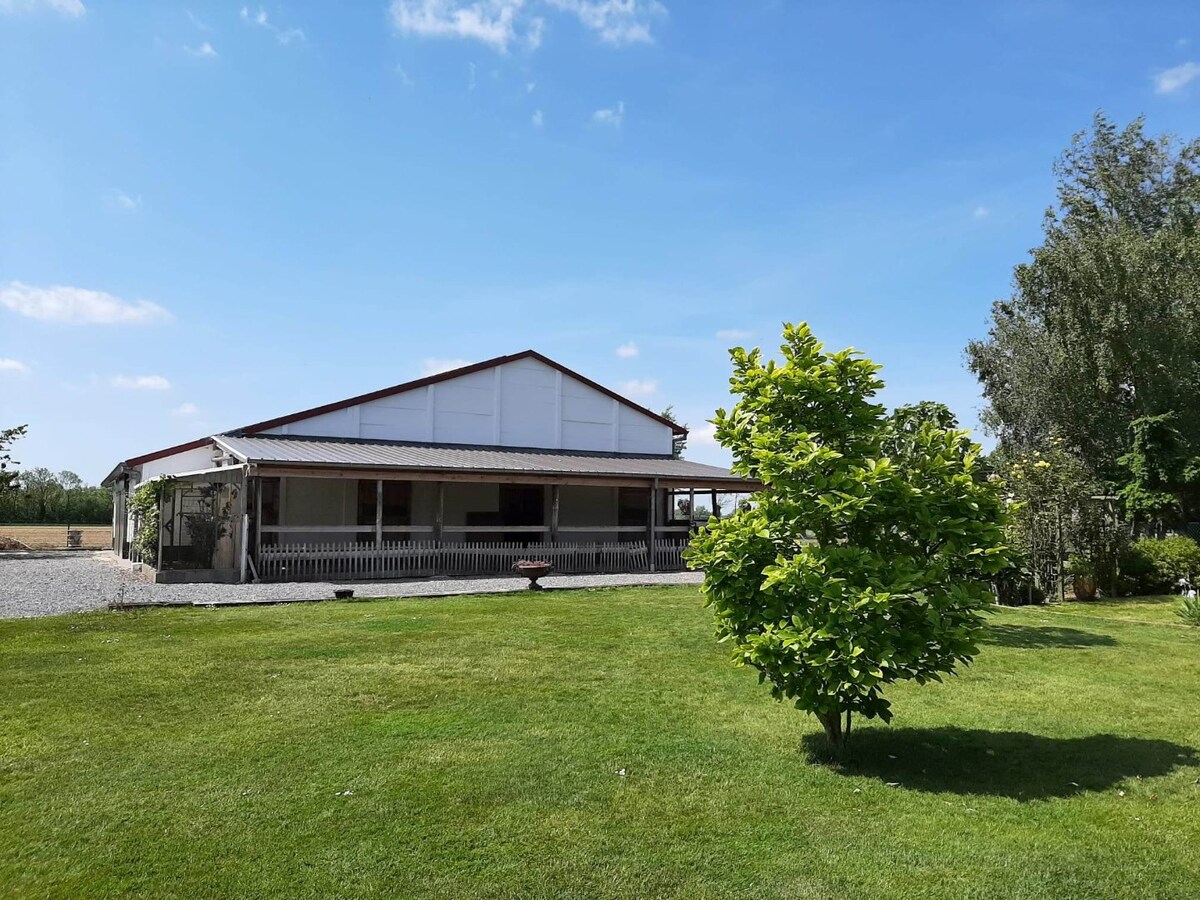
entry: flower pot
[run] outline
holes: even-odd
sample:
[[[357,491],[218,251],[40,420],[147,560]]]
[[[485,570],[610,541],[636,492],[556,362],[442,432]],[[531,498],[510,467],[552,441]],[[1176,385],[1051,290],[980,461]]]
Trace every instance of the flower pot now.
[[[1093,575],[1075,575],[1073,579],[1073,591],[1075,599],[1080,600],[1090,600],[1095,599],[1099,586],[1099,582],[1097,577]]]
[[[335,599],[344,600],[352,599],[354,595],[353,589],[335,589],[334,593]]]
[[[529,590],[543,590],[542,586],[538,584],[538,579],[548,574],[552,567],[548,562],[534,561],[519,561],[512,566],[518,573],[530,579]]]

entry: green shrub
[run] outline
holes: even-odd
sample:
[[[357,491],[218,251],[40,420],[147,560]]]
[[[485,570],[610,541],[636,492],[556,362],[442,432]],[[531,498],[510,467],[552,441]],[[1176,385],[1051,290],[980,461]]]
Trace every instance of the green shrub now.
[[[1176,591],[1181,578],[1193,583],[1200,575],[1200,545],[1190,538],[1178,534],[1161,539],[1143,538],[1133,543],[1121,559],[1121,574],[1123,591],[1135,594],[1155,594]]]
[[[1200,598],[1192,597],[1185,599],[1182,607],[1177,613],[1184,623],[1193,626],[1200,627]]]

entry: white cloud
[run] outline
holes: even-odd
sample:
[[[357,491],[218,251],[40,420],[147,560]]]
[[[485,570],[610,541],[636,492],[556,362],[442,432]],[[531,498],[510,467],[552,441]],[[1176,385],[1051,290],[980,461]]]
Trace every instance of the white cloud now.
[[[296,42],[302,42],[307,40],[303,29],[293,27],[289,28],[280,27],[271,22],[267,13],[264,8],[260,6],[257,12],[253,12],[247,7],[243,6],[240,11],[241,18],[247,23],[264,28],[273,33],[280,43],[286,45]]]
[[[667,15],[667,8],[656,0],[545,0],[550,6],[575,15],[583,25],[594,32],[605,42],[616,45],[635,43],[652,43],[651,22]]]
[[[468,73],[469,73],[467,89],[469,91],[474,91],[476,87],[476,65],[472,62],[468,62]]]
[[[599,109],[593,112],[592,117],[592,121],[597,124],[605,125],[620,128],[622,124],[625,110],[623,101],[619,101],[616,107]]]
[[[635,342],[631,341],[619,346],[615,350],[617,357],[626,358],[636,357],[639,353],[639,349]]]
[[[1160,72],[1154,79],[1156,93],[1163,94],[1173,93],[1181,89],[1200,76],[1200,63],[1188,62]]]
[[[431,376],[470,365],[470,361],[462,359],[447,359],[427,358],[421,361],[421,376]]]
[[[119,375],[111,378],[110,383],[114,388],[134,390],[169,390],[171,386],[167,379],[158,375],[128,376]]]
[[[647,396],[656,393],[658,389],[658,383],[653,380],[642,380],[634,379],[621,383],[621,393],[631,396]]]
[[[399,64],[395,66],[394,70],[397,76],[405,87],[411,87],[415,86],[415,82],[403,67]]]
[[[668,15],[666,7],[657,0],[392,0],[389,9],[392,25],[401,34],[411,36],[473,40],[486,44],[501,53],[506,53],[515,42],[532,51],[541,46],[546,28],[545,17],[537,13],[548,9],[573,16],[607,43],[614,45],[654,42],[650,24]]]
[[[194,48],[184,45],[185,52],[194,57],[201,58],[214,58],[219,55],[210,42],[205,41],[199,46]]]
[[[175,416],[186,417],[195,416],[199,411],[198,407],[193,403],[189,402],[185,402],[172,410],[171,414]]]
[[[111,196],[112,202],[118,207],[125,210],[134,210],[141,206],[142,201],[140,196],[135,198],[124,192],[118,189],[113,189]]]
[[[715,427],[712,423],[706,422],[703,425],[693,429],[689,429],[688,441],[690,446],[703,445],[715,446],[717,444],[715,436]]]
[[[82,17],[86,12],[86,8],[80,0],[0,0],[0,13],[21,13],[25,12],[50,11],[72,18]]]
[[[717,339],[735,341],[747,339],[753,336],[750,331],[738,329],[723,329],[717,331],[715,335]]]
[[[0,372],[13,372],[25,374],[29,372],[29,368],[26,364],[14,359],[4,358],[0,358]]]
[[[212,30],[210,26],[189,10],[185,10],[187,17],[196,28],[202,31],[208,32]]]
[[[990,208],[980,205],[975,208],[972,213],[973,218],[978,219],[982,219],[988,217],[991,213]]]
[[[170,319],[170,315],[163,307],[146,300],[126,301],[104,292],[64,286],[36,287],[17,282],[0,285],[0,306],[27,317],[45,321],[78,324],[146,324]]]
[[[534,127],[541,128],[544,123],[544,117],[540,108],[534,111],[531,117],[531,121]]]
[[[460,0],[392,0],[390,14],[393,26],[402,34],[420,36],[477,40],[490,46],[502,53],[507,52],[509,45],[516,37],[516,18],[525,0],[475,0],[471,3]]]

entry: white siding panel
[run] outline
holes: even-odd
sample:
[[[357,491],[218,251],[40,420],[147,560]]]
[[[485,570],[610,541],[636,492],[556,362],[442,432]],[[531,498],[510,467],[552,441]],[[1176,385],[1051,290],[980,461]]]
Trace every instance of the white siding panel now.
[[[141,482],[146,481],[159,475],[189,472],[210,468],[214,465],[213,456],[213,445],[209,444],[199,448],[180,452],[169,456],[143,463],[141,467]]]
[[[562,425],[562,449],[569,450],[596,450],[611,451],[612,439],[612,423],[594,423],[570,421],[565,420]]]
[[[358,437],[358,430],[355,424],[357,420],[357,412],[349,408],[312,417],[288,424],[285,433],[291,435],[337,437]]]
[[[488,445],[492,443],[493,435],[492,416],[460,412],[453,412],[437,409],[435,413],[434,432],[433,438],[435,442]]]
[[[617,448],[620,452],[639,453],[668,454],[672,452],[672,431],[668,426],[651,419],[631,408],[621,405],[619,416],[619,439]]]
[[[557,371],[535,360],[526,360],[505,365],[501,382],[499,442],[501,446],[554,448],[556,436],[557,397],[556,393]]]

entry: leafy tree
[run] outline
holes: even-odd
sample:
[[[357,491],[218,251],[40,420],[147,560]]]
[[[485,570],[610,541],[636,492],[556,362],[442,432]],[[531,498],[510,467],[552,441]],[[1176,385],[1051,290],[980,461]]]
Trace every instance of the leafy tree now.
[[[675,434],[672,439],[672,457],[679,460],[686,448],[687,440],[687,434]],[[678,424],[678,420],[674,410],[673,405],[669,405],[661,413],[662,417],[673,423]],[[686,429],[687,425],[682,426]]]
[[[19,464],[11,456],[11,446],[17,440],[25,436],[28,426],[18,426],[0,430],[0,492],[11,490],[18,476],[18,472],[11,468]]]
[[[827,354],[806,325],[785,325],[781,364],[763,360],[760,350],[733,349],[732,389],[740,398],[731,411],[717,410],[715,438],[733,454],[735,473],[763,482],[765,490],[728,517],[703,529],[688,549],[688,564],[705,572],[705,603],[714,610],[719,638],[732,643],[736,663],[755,667],[775,696],[817,716],[831,742],[840,752],[851,729],[852,714],[892,719],[883,688],[898,680],[930,681],[971,660],[991,596],[988,579],[1004,565],[999,485],[981,471],[978,447],[933,416],[903,414],[889,419],[873,398],[882,385],[877,366],[851,349]]]
[[[1181,145],[1168,136],[1146,136],[1142,118],[1122,129],[1098,113],[1089,132],[1078,133],[1057,163],[1058,204],[1044,215],[1042,245],[1034,249],[1029,262],[1016,266],[1012,296],[994,304],[988,337],[967,346],[969,365],[981,382],[988,405],[983,418],[1008,452],[1044,449],[1052,437],[1062,437],[1067,450],[1110,484],[1121,486],[1138,480],[1137,466],[1153,476],[1140,481],[1128,498],[1150,500],[1144,511],[1160,515],[1197,514],[1200,504],[1195,453],[1180,452],[1200,441],[1200,140]],[[1174,433],[1169,441],[1147,440],[1146,428],[1169,421]],[[1141,449],[1136,449],[1138,421],[1142,422]],[[1162,493],[1173,495],[1174,503],[1162,504]],[[1133,451],[1141,457],[1118,462]],[[1151,453],[1161,447],[1165,454],[1157,459]]]

